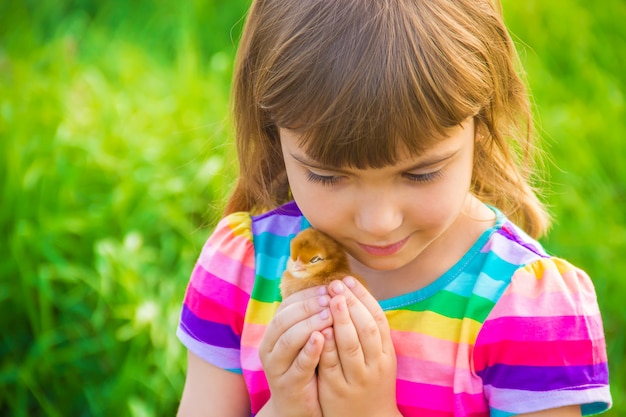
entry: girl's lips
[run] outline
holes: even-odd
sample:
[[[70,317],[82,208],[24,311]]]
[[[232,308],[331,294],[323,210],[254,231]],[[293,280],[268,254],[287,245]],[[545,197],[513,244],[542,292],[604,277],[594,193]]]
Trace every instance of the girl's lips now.
[[[367,245],[359,243],[359,246],[366,252],[371,255],[380,256],[389,256],[394,254],[398,252],[404,245],[407,241],[408,237],[400,241],[391,245],[383,246],[375,246]]]

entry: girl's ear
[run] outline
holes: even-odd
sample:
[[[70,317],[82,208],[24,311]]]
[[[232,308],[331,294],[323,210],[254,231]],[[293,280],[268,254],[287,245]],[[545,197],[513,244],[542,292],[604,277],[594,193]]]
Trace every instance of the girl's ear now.
[[[474,131],[475,129],[474,135],[475,143],[483,143],[487,140],[489,136],[489,132],[487,128],[484,123],[480,123],[482,122],[476,117],[474,119]]]

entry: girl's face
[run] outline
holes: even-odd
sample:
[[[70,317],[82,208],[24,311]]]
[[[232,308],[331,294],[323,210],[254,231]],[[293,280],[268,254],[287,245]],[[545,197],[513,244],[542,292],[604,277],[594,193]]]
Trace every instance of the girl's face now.
[[[342,244],[354,260],[367,268],[379,271],[392,271],[408,265],[449,232],[454,231],[459,217],[468,204],[473,162],[474,134],[474,119],[468,119],[462,125],[449,130],[449,135],[431,149],[418,156],[404,154],[395,165],[373,169],[349,169],[341,167],[324,166],[308,157],[299,143],[300,136],[293,131],[281,129],[280,134],[283,154],[290,186],[294,198],[304,215],[314,227],[330,235]]]

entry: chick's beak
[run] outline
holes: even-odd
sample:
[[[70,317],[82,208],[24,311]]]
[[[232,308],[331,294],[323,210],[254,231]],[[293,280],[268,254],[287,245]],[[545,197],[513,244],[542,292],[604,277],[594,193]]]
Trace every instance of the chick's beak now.
[[[297,260],[292,263],[292,270],[295,271],[302,271],[305,269],[303,263],[301,262],[299,258]]]

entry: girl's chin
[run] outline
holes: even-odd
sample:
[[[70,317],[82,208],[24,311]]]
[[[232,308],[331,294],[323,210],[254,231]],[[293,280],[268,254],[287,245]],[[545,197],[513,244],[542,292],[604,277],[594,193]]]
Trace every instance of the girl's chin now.
[[[377,271],[392,271],[400,269],[406,266],[409,262],[409,261],[400,256],[378,257],[374,257],[367,255],[360,257],[356,257],[355,260],[361,265],[366,268]]]

